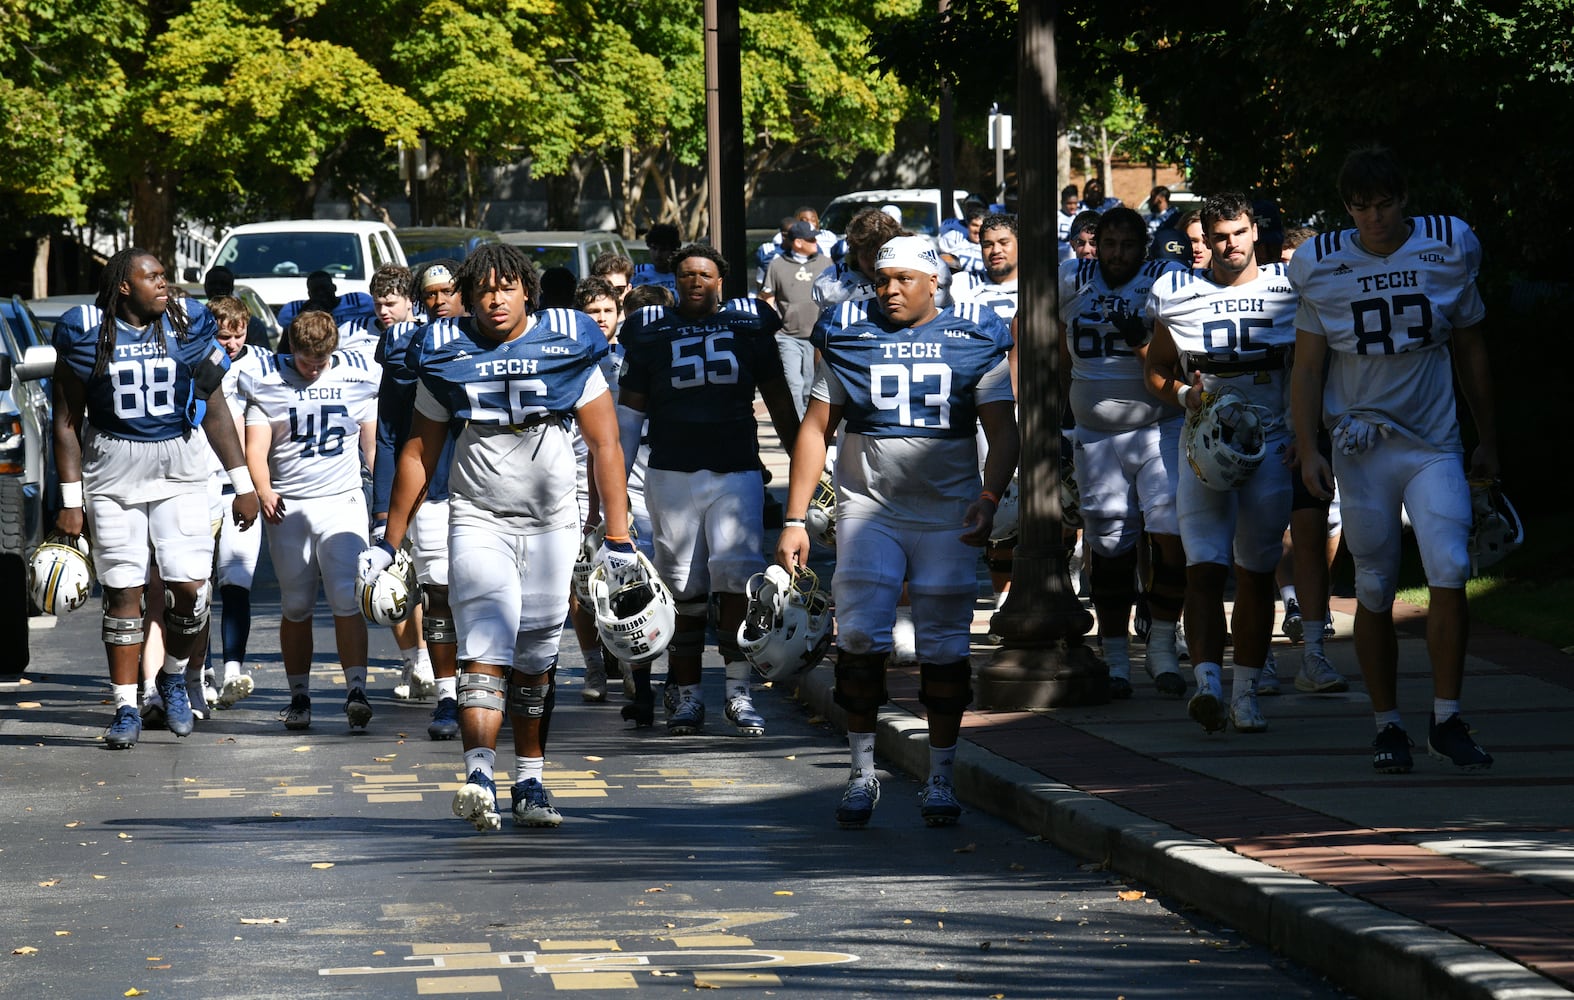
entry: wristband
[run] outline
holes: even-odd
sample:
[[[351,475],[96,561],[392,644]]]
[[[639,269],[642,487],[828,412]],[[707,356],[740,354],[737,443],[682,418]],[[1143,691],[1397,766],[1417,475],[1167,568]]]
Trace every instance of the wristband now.
[[[247,467],[245,465],[225,470],[235,490],[238,495],[256,492],[256,488],[251,476]]]
[[[60,488],[63,508],[80,508],[84,507],[83,485],[81,481],[73,482],[60,482]]]
[[[1183,384],[1176,390],[1176,403],[1184,409],[1186,405],[1185,400],[1188,393],[1192,390],[1192,386],[1187,384]]]
[[[785,518],[783,521],[783,528],[790,528],[795,527],[798,528],[806,528],[806,520],[802,518]]]
[[[980,499],[986,499],[998,508],[999,504],[999,499],[997,495],[990,491],[986,490],[982,490],[980,494]]]
[[[608,534],[603,536],[605,542],[625,544],[629,543],[630,539],[628,535],[617,536]]]

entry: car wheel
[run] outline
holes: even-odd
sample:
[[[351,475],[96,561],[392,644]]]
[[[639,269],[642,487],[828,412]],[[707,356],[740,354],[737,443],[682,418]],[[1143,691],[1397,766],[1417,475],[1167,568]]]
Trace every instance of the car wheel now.
[[[0,676],[14,676],[22,674],[29,664],[29,655],[27,562],[21,557],[13,554],[0,555],[0,636],[6,637],[0,644]]]

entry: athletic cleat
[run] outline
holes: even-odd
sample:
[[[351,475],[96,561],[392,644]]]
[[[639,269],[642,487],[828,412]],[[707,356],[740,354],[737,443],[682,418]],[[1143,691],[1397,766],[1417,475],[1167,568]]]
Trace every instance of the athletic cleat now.
[[[1380,773],[1396,774],[1409,773],[1413,767],[1413,761],[1410,749],[1414,744],[1403,728],[1393,723],[1387,723],[1372,742],[1373,756],[1373,767]]]
[[[248,674],[242,673],[230,677],[226,677],[221,690],[217,699],[217,708],[228,709],[253,693],[254,689],[254,679]]]
[[[681,699],[679,685],[674,681],[669,679],[664,682],[662,690],[664,708],[668,717],[675,712]]]
[[[1133,687],[1128,677],[1109,676],[1109,693],[1112,700],[1123,700],[1130,699],[1133,694]]]
[[[880,797],[880,787],[878,779],[870,777],[862,780],[854,779],[849,780],[836,811],[836,821],[843,829],[857,829],[865,827],[869,822]]]
[[[479,832],[490,832],[500,830],[501,819],[497,809],[495,781],[477,769],[470,773],[465,784],[455,794],[451,807],[454,815],[471,823]]]
[[[194,717],[191,703],[187,696],[186,682],[183,673],[167,674],[161,671],[157,676],[155,682],[157,691],[164,705],[166,727],[177,737],[188,736],[194,729]]]
[[[562,822],[562,815],[552,803],[549,794],[539,780],[533,778],[514,784],[511,789],[512,810],[515,826],[557,828]]]
[[[140,714],[135,707],[127,705],[117,709],[113,721],[104,734],[105,745],[110,749],[117,750],[134,748],[141,734],[142,724]]]
[[[158,694],[154,692],[143,696],[139,712],[140,720],[140,727],[146,729],[166,729],[165,705]]]
[[[1335,628],[1330,617],[1330,619],[1324,623],[1323,630],[1323,635],[1325,639],[1334,637],[1336,634]]]
[[[304,730],[310,727],[312,718],[310,697],[303,694],[297,694],[292,697],[290,705],[279,713],[287,730]]]
[[[1262,696],[1278,696],[1281,692],[1280,682],[1277,673],[1277,663],[1275,655],[1270,651],[1263,666],[1260,671],[1257,686],[1257,695]]]
[[[1236,730],[1243,733],[1266,732],[1268,725],[1259,708],[1257,692],[1250,692],[1232,701],[1230,708],[1230,719]]]
[[[406,661],[402,669],[400,682],[394,685],[391,693],[396,700],[406,701],[415,699],[412,693],[413,684],[412,682],[414,667],[412,662]]]
[[[186,679],[185,687],[188,700],[194,719],[198,721],[205,721],[211,713],[210,704],[206,696],[206,685],[200,680]]]
[[[604,664],[592,663],[587,663],[582,690],[582,700],[589,703],[601,703],[606,701],[608,679]]]
[[[1336,670],[1325,656],[1308,650],[1303,657],[1303,664],[1295,679],[1296,690],[1306,693],[1335,693],[1347,691],[1349,686],[1345,678]]]
[[[1177,621],[1175,636],[1175,653],[1178,661],[1190,661],[1189,647],[1186,640],[1183,621]]]
[[[953,825],[961,815],[962,809],[949,779],[939,776],[932,776],[926,783],[920,793],[920,813],[926,824],[931,827]]]
[[[1209,733],[1224,731],[1227,727],[1229,718],[1219,680],[1209,675],[1204,683],[1199,683],[1197,692],[1193,695],[1188,704],[1188,715]]]
[[[1282,633],[1293,645],[1303,642],[1303,622],[1298,602],[1294,599],[1290,599],[1285,602],[1285,615],[1281,628]]]
[[[621,710],[621,716],[626,721],[633,721],[636,728],[647,728],[653,726],[654,718],[654,692],[647,691],[642,694],[635,694],[633,703],[623,706]]]
[[[440,698],[432,713],[427,729],[430,740],[451,740],[459,735],[458,707],[456,698]]]
[[[1428,753],[1437,760],[1453,763],[1462,770],[1470,771],[1490,769],[1494,761],[1493,757],[1472,739],[1468,725],[1456,713],[1439,725],[1433,718],[1430,725],[1427,746]]]
[[[682,701],[667,719],[668,735],[679,736],[696,735],[702,731],[705,717],[705,704],[697,698]]]
[[[409,680],[408,697],[413,700],[429,700],[437,694],[437,684],[430,665],[417,662],[413,667]]]
[[[216,676],[213,670],[205,668],[202,673],[202,681],[204,698],[207,704],[211,706],[216,704],[218,696],[216,685]]]
[[[1160,695],[1169,698],[1179,699],[1184,696],[1188,686],[1184,678],[1179,671],[1156,674],[1153,679],[1154,686]]]
[[[765,735],[765,720],[755,709],[751,698],[747,693],[729,697],[724,710],[725,718],[735,726],[739,735],[747,737],[757,737]]]
[[[359,688],[352,688],[348,693],[345,704],[345,711],[349,726],[353,729],[359,729],[364,730],[373,717],[373,710],[368,701],[364,690]]]

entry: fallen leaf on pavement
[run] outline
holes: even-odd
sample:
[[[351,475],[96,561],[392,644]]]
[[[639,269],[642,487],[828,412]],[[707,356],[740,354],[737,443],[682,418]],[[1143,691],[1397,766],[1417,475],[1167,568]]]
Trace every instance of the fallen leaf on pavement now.
[[[374,761],[380,763],[387,763],[393,761],[397,756],[397,754],[392,754],[385,756],[374,756]]]
[[[335,863],[328,862],[318,862],[311,865],[312,868],[321,870],[333,868]]]
[[[133,839],[131,835],[127,833],[122,832],[117,834],[117,838],[123,840],[128,840]]]
[[[92,877],[95,880],[105,880],[109,877],[107,875],[93,874]]]
[[[29,955],[36,954],[38,950],[36,947],[30,946],[23,946],[13,949],[12,955]]]
[[[969,844],[953,849],[953,853],[974,853],[976,850],[976,843],[969,843]]]
[[[60,880],[57,878],[37,883],[39,887],[52,887],[59,884]]]
[[[1146,895],[1145,891],[1139,890],[1123,890],[1118,893],[1118,898],[1125,901],[1133,901],[1143,899]]]
[[[246,918],[244,917],[239,919],[240,923],[246,925],[256,925],[283,924],[287,923],[288,917],[282,917]]]
[[[659,887],[652,887],[643,891],[646,893],[655,893],[664,892],[666,889]]]
[[[71,932],[68,930],[54,930],[54,935],[58,937],[70,936]]]
[[[795,894],[792,891],[784,890],[778,890],[773,892],[773,895],[780,896],[791,896]]]
[[[294,747],[292,752],[307,752],[312,748],[308,745]]]
[[[133,997],[145,995],[145,992],[134,987],[127,990],[122,995],[128,997]]]
[[[65,824],[65,829],[75,829],[81,825],[81,821],[73,821]]]

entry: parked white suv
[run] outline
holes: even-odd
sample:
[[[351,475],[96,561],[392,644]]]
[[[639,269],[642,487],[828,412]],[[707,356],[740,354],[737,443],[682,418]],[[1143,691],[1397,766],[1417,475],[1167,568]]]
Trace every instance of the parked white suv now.
[[[318,269],[333,274],[337,293],[368,292],[371,275],[378,267],[390,263],[406,264],[406,257],[391,228],[380,222],[344,220],[290,220],[239,225],[224,234],[209,266],[225,266],[233,272],[237,281],[253,287],[276,313],[284,304],[307,298],[306,278]]]
[[[942,209],[940,189],[880,189],[851,192],[834,198],[820,215],[820,226],[839,235],[844,234],[852,217],[867,208],[882,208],[891,204],[901,211],[903,227],[914,233],[937,238],[942,221],[961,218],[963,204],[969,196],[968,192],[959,190],[953,192],[953,204],[947,209]]]

